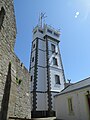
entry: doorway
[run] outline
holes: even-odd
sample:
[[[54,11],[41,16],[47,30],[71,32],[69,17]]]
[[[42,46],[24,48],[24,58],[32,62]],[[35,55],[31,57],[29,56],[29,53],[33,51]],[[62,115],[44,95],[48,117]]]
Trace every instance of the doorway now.
[[[88,94],[87,97],[87,104],[88,102],[87,106],[88,104],[88,108],[89,112],[88,110],[89,114],[89,120],[90,120],[90,94]]]
[[[89,111],[90,113],[90,94],[88,95],[87,96],[88,103]]]

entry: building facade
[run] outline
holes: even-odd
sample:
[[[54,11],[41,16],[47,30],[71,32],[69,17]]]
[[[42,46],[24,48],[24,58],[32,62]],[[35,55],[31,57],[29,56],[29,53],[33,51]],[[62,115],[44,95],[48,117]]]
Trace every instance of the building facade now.
[[[14,11],[13,0],[0,0],[0,120],[15,120],[15,118],[25,118],[29,119],[31,118],[31,114],[30,91],[30,75],[28,71],[15,54],[14,52],[14,48],[16,36],[16,27],[15,16]]]
[[[90,120],[90,77],[88,78],[87,78],[83,80],[73,84],[66,88],[61,92],[55,96],[55,103],[56,113],[56,117],[57,119],[66,120]]]
[[[43,27],[38,25],[38,26],[35,27],[33,31],[33,36],[31,53],[30,66],[31,82],[31,86],[32,104],[32,116],[35,117],[52,116],[56,115],[55,114],[54,98],[54,94],[55,95],[61,91],[63,88],[64,90],[65,79],[63,67],[61,57],[59,48],[59,44],[60,40],[59,41],[60,32],[56,30],[50,26],[49,26],[45,24],[44,25]]]

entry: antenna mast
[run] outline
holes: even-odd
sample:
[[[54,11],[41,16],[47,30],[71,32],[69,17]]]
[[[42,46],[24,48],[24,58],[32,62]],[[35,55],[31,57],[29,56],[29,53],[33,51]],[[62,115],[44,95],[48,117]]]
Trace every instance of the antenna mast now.
[[[41,11],[39,18],[39,25],[42,29],[43,25],[43,18],[44,20],[47,16],[44,15],[47,13],[42,13]]]

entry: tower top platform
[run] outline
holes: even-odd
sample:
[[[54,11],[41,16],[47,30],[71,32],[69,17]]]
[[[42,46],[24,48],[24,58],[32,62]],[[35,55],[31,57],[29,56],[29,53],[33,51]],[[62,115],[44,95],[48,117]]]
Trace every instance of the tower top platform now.
[[[34,40],[37,36],[43,36],[43,37],[47,35],[47,36],[52,38],[58,41],[59,42],[61,41],[59,39],[60,35],[60,31],[55,29],[49,25],[45,24],[44,23],[43,27],[42,27],[38,25],[33,29],[33,36]],[[42,35],[39,35],[40,34]]]

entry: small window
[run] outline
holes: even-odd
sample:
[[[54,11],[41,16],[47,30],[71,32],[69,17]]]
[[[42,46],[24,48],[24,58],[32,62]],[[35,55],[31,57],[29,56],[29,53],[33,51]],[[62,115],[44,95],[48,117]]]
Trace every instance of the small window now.
[[[33,76],[31,76],[31,83],[33,79]]]
[[[60,77],[57,75],[55,75],[55,84],[60,84]]]
[[[34,35],[37,31],[36,29],[34,32]]]
[[[58,65],[57,60],[57,58],[53,57],[53,65]]]
[[[51,35],[52,33],[52,31],[48,29],[47,28],[47,33],[48,31]]]
[[[35,44],[33,44],[33,48],[35,48]]]
[[[52,53],[55,53],[55,45],[53,44],[51,44],[51,47]]]
[[[34,57],[32,57],[32,62],[34,62]]]
[[[68,102],[69,113],[73,113],[73,107],[72,102],[72,98],[70,98],[69,97]]]
[[[59,37],[59,33],[58,35],[55,31],[54,34],[56,37]]]
[[[43,34],[43,31],[39,29],[38,31]]]
[[[23,63],[21,63],[21,67],[23,67]]]
[[[2,6],[0,13],[0,30],[1,28],[1,27],[3,23],[5,12],[4,8]]]

